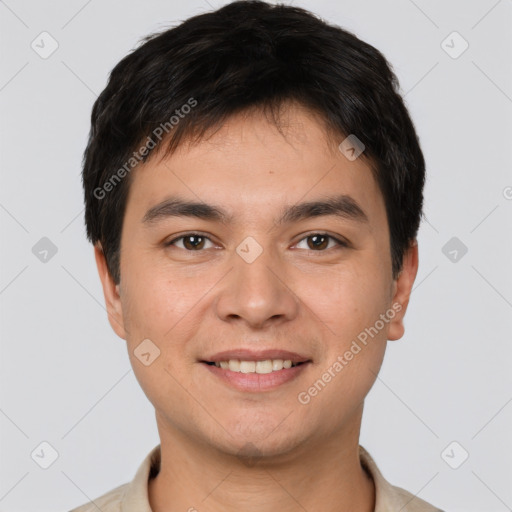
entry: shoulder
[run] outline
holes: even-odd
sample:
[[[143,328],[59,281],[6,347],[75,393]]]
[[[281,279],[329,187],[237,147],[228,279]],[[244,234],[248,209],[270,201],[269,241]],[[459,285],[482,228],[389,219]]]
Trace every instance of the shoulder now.
[[[132,481],[118,486],[110,491],[71,510],[70,512],[120,512],[130,510],[135,510],[139,512],[151,511],[148,499],[148,480],[153,474],[158,472],[160,463],[160,445],[156,445],[147,455],[139,467]]]
[[[394,486],[390,486],[391,494],[392,494],[397,506],[400,506],[401,512],[445,512],[440,509],[423,500],[402,488]]]
[[[376,463],[367,450],[359,446],[360,459],[362,466],[373,479],[375,487],[375,495],[376,501],[375,508],[375,512],[387,512],[391,511],[412,512],[443,512],[442,510],[428,503],[415,495],[404,489],[393,485],[384,478]]]
[[[121,503],[129,484],[127,483],[119,486],[104,494],[97,498],[69,511],[70,512],[97,512],[99,509],[103,512],[121,512]]]

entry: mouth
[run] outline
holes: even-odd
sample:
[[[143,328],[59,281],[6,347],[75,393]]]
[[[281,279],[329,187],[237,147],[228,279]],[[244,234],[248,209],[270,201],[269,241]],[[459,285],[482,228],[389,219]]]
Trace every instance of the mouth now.
[[[300,375],[313,363],[312,359],[291,352],[271,350],[257,353],[242,350],[221,353],[199,361],[203,367],[221,383],[239,391],[248,392],[257,392],[270,391],[294,380]]]
[[[200,361],[210,366],[214,366],[223,370],[228,370],[234,372],[238,372],[246,374],[252,373],[261,374],[267,374],[280,371],[284,369],[294,368],[309,362],[310,360],[295,362],[289,359],[271,359],[252,361],[254,360],[250,360],[228,359],[230,360],[214,361]]]

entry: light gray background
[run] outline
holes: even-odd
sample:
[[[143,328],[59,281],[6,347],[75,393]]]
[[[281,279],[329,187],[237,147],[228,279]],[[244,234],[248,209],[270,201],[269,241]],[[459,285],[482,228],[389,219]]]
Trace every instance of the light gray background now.
[[[512,0],[452,1],[401,0],[373,1],[298,1],[294,2],[351,31],[382,51],[394,66],[421,140],[427,163],[426,218],[419,233],[420,267],[408,314],[404,339],[390,343],[382,371],[366,402],[361,439],[388,480],[449,511],[484,512],[512,510],[512,377],[510,373],[512,312],[512,202],[511,141],[512,97],[511,42]],[[1,73],[0,80],[1,167],[0,218],[2,237],[0,283],[1,325],[0,468],[0,511],[66,511],[132,479],[144,456],[159,442],[152,408],[131,371],[124,341],[116,337],[108,324],[91,245],[85,239],[80,171],[93,101],[105,86],[109,71],[145,35],[227,2],[218,0],[180,2],[159,0],[121,2],[94,0],[26,1],[0,0]],[[51,444],[60,456],[48,469],[42,469],[30,456],[43,440]],[[60,45],[51,56],[43,60],[30,46],[46,30]],[[469,43],[469,48],[455,60],[440,45],[455,30]],[[42,237],[48,237],[59,251],[43,263],[31,250]],[[455,236],[469,249],[453,263],[443,252],[444,245]],[[452,53],[462,47],[460,39],[446,41]],[[470,457],[457,469],[451,468],[461,457],[465,449]],[[459,444],[443,458],[442,451],[454,440]]]

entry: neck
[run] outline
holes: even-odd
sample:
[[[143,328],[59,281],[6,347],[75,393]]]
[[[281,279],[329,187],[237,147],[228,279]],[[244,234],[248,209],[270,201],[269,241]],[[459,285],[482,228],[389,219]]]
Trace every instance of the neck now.
[[[295,512],[299,510],[321,510],[325,512],[373,512],[375,505],[375,491],[372,479],[361,466],[359,456],[359,423],[352,430],[339,433],[331,438],[301,443],[290,451],[277,456],[242,459],[191,439],[179,431],[160,429],[161,449],[160,473],[148,483],[149,500],[153,512],[195,511],[202,512],[237,512],[241,509],[262,512]]]

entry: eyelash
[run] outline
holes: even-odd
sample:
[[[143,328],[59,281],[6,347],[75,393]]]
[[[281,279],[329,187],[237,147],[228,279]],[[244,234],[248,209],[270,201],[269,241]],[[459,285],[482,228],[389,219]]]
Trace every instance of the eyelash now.
[[[346,242],[333,236],[323,232],[314,232],[307,235],[297,242],[297,244],[308,238],[312,237],[316,235],[324,236],[334,241],[338,244],[338,248],[346,248],[350,245]],[[199,232],[190,232],[175,238],[169,241],[164,244],[166,247],[174,245],[176,241],[192,236],[198,236],[210,241],[212,240],[207,236]],[[317,252],[321,253],[334,248],[330,248],[316,251],[312,249],[307,249],[308,251],[313,252]],[[195,252],[202,252],[206,249],[200,249],[196,251],[190,250],[184,248],[183,250],[190,253]]]

